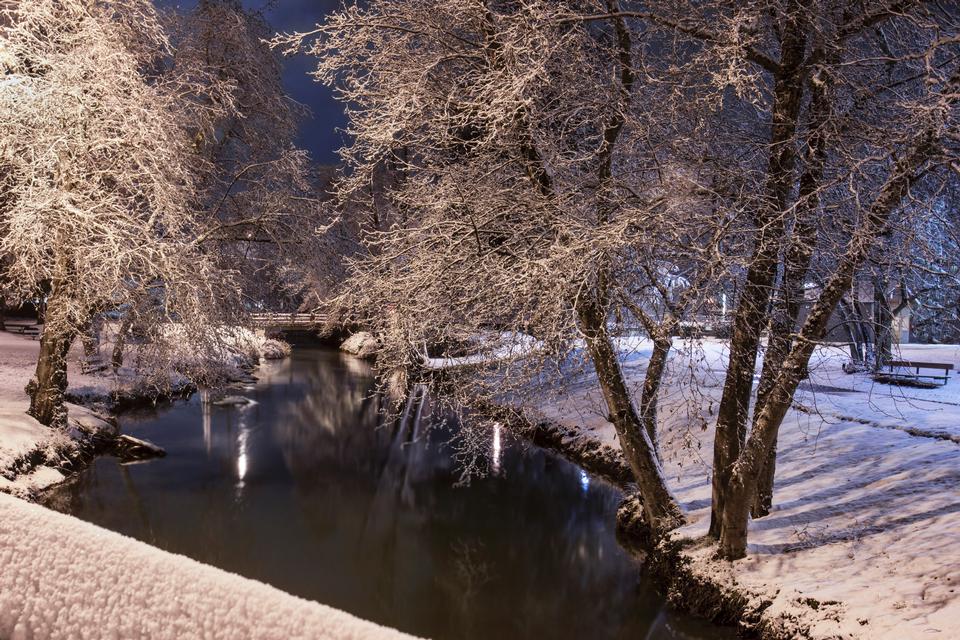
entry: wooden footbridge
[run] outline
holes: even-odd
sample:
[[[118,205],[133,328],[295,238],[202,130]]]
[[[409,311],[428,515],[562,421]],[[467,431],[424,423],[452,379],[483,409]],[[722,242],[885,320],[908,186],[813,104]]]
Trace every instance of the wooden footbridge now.
[[[255,313],[250,316],[253,326],[258,329],[264,330],[287,331],[309,331],[322,329],[327,321],[327,315],[319,313],[281,313],[271,312],[269,313]]]

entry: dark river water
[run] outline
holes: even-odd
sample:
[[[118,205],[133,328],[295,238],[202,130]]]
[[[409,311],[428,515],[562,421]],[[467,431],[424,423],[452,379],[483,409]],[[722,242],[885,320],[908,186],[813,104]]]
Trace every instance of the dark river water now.
[[[408,632],[435,638],[577,638],[696,639],[733,638],[733,633],[671,612],[641,576],[640,566],[617,544],[613,529],[619,493],[552,454],[511,441],[505,434],[491,434],[488,475],[458,487],[459,470],[448,445],[452,427],[428,429],[429,410],[411,406],[407,418],[384,425],[369,369],[361,362],[328,350],[297,349],[290,359],[262,367],[259,383],[239,392],[255,402],[241,407],[204,406],[199,397],[149,416],[123,416],[123,431],[158,443],[168,451],[164,459],[122,466],[113,458],[100,458],[75,480],[49,494],[48,506],[158,546]]]

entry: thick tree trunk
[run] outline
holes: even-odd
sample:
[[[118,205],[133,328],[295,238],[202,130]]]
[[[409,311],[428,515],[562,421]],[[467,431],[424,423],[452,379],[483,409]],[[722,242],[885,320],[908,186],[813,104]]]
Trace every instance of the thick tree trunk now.
[[[793,334],[796,330],[804,297],[804,284],[817,242],[817,229],[815,223],[820,206],[819,192],[823,178],[827,158],[826,145],[829,134],[827,128],[832,111],[829,75],[825,73],[809,82],[811,100],[809,109],[811,134],[806,149],[804,170],[799,181],[799,191],[791,243],[786,253],[780,292],[770,324],[768,341],[754,409],[754,419],[760,413],[777,375],[793,345]],[[757,519],[769,514],[772,504],[776,465],[776,438],[768,455],[762,463],[756,496],[750,512]],[[826,54],[831,64],[836,62],[836,53]],[[822,42],[817,51],[823,52]]]
[[[683,516],[680,508],[668,488],[657,457],[654,443],[634,405],[614,347],[607,330],[605,310],[596,299],[594,292],[579,298],[577,305],[578,317],[586,340],[588,351],[594,364],[601,389],[609,411],[609,419],[615,426],[624,456],[632,470],[642,498],[644,513],[648,523],[655,534],[664,532],[683,524]]]
[[[797,344],[791,350],[780,369],[775,382],[755,422],[749,438],[732,474],[725,505],[720,542],[720,556],[730,560],[742,558],[746,555],[747,532],[750,510],[757,494],[760,471],[775,445],[780,425],[792,402],[793,397],[816,343],[825,333],[828,319],[844,291],[848,288],[858,261],[847,259],[848,264],[839,268],[811,311]]]
[[[710,535],[720,537],[722,518],[733,465],[738,458],[746,435],[746,424],[753,384],[753,378],[761,331],[764,327],[769,293],[776,270],[776,247],[767,247],[761,252],[755,253],[735,316],[728,365],[721,402],[719,407],[714,446]]]
[[[26,390],[30,398],[29,414],[46,426],[61,428],[66,428],[66,411],[63,405],[63,397],[67,387],[67,356],[76,333],[71,329],[60,329],[60,323],[47,322],[40,343],[40,352],[34,378],[28,383]],[[57,306],[63,302],[54,293],[48,301],[47,312],[48,319],[55,317],[58,312]]]
[[[769,334],[754,410],[754,419],[761,412],[778,374],[792,347],[793,337],[803,298],[803,278],[808,268],[812,255],[817,230],[806,220],[798,222],[793,244],[787,253],[780,298],[771,319]],[[776,464],[776,439],[762,464],[757,494],[751,509],[753,517],[758,518],[769,514],[771,508]]]

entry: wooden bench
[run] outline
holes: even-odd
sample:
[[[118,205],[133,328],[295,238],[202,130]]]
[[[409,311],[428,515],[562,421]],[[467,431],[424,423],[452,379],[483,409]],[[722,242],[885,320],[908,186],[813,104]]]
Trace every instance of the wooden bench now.
[[[79,361],[81,373],[85,374],[92,373],[96,373],[107,369],[107,364],[99,357],[96,356],[82,359]]]
[[[886,363],[883,370],[879,371],[874,375],[874,379],[883,382],[897,383],[904,382],[918,384],[924,386],[942,386],[948,382],[950,374],[954,367],[953,363],[941,363],[897,360],[893,360]],[[928,373],[921,373],[921,370],[934,370],[943,372],[938,374]],[[903,369],[912,369],[914,372],[903,371]]]
[[[5,329],[9,332],[31,337],[36,339],[42,334],[43,325],[34,323],[25,323],[9,322],[9,321],[5,323]]]

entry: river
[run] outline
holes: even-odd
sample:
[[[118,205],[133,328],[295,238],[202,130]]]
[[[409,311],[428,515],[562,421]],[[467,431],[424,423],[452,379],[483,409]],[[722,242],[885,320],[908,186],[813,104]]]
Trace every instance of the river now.
[[[85,471],[47,496],[46,505],[160,547],[414,634],[436,638],[632,638],[657,640],[734,638],[734,633],[670,611],[642,574],[641,567],[617,543],[613,528],[619,492],[555,455],[514,441],[505,433],[490,434],[488,475],[462,486],[449,442],[455,426],[429,428],[429,410],[412,407],[406,420],[384,425],[379,398],[372,394],[373,378],[366,364],[331,350],[296,348],[291,358],[262,366],[257,383],[237,392],[254,401],[246,406],[220,407],[202,403],[199,396],[150,414],[122,416],[122,431],[164,446],[167,458],[122,466],[115,458],[100,457]]]

